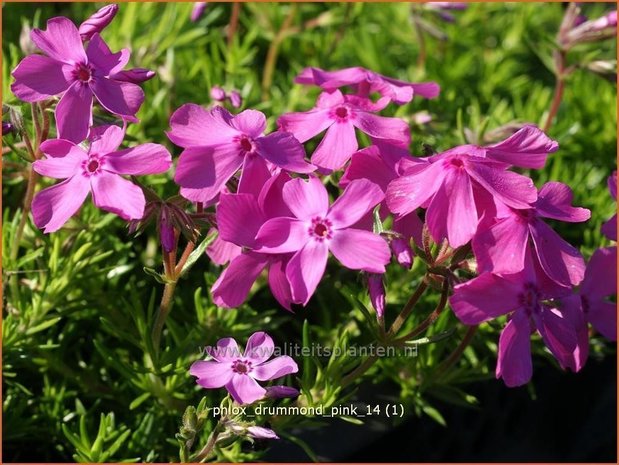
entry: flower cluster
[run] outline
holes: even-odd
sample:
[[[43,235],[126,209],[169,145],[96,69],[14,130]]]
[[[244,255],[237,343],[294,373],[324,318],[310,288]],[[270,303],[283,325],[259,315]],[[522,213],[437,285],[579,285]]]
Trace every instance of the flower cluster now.
[[[424,248],[430,240],[462,258],[444,275],[454,313],[465,325],[476,325],[507,314],[507,322],[500,337],[496,373],[509,387],[526,383],[531,377],[530,336],[536,330],[561,366],[577,371],[584,365],[588,351],[588,323],[608,338],[615,339],[616,312],[608,297],[616,293],[615,279],[610,272],[616,257],[616,247],[597,250],[587,267],[578,250],[559,236],[545,221],[584,222],[591,216],[587,209],[572,206],[572,190],[560,182],[548,182],[538,189],[524,171],[543,168],[548,155],[558,150],[558,144],[536,126],[526,123],[503,140],[487,145],[460,145],[426,157],[410,155],[411,132],[406,120],[379,114],[390,105],[408,104],[416,96],[435,99],[440,91],[438,84],[405,82],[359,67],[331,71],[307,67],[295,78],[297,83],[322,89],[313,109],[280,115],[275,131],[267,131],[267,116],[251,108],[234,115],[218,104],[208,109],[193,103],[184,104],[171,115],[168,139],[182,149],[174,176],[183,197],[214,218],[210,225],[219,235],[206,251],[216,264],[227,265],[211,289],[214,302],[221,307],[236,308],[246,300],[255,281],[267,269],[270,292],[285,309],[308,304],[324,275],[330,254],[345,268],[365,272],[371,300],[382,320],[386,297],[382,277],[392,260],[405,268],[411,268],[415,246]],[[145,96],[137,83],[153,76],[147,69],[123,70],[131,53],[126,49],[113,54],[98,33],[111,21],[116,10],[106,6],[78,28],[66,18],[51,18],[45,31],[32,30],[31,39],[46,55],[28,55],[13,72],[12,92],[24,101],[35,102],[61,97],[56,107],[57,139],[45,141],[39,149],[46,156],[33,164],[37,173],[64,181],[37,194],[33,203],[34,221],[47,232],[57,231],[77,211],[90,191],[96,206],[137,222],[157,210],[164,252],[175,252],[180,228],[192,229],[192,222],[177,203],[147,208],[143,190],[121,176],[163,173],[171,166],[171,156],[163,146],[150,143],[120,150],[126,124],[134,121]],[[214,360],[195,363],[192,371],[204,387],[226,387],[239,403],[250,403],[266,395],[257,382],[297,371],[291,360],[264,363],[268,357],[253,357],[245,353],[240,359],[211,354]],[[123,129],[116,126],[92,127],[93,100],[123,120]],[[273,346],[269,337],[259,332],[250,339],[247,351],[255,345]],[[616,241],[616,218],[604,224],[604,234]],[[217,102],[233,98],[215,87],[212,96]],[[324,132],[308,157],[304,144]],[[366,135],[371,145],[361,148],[357,131]],[[616,173],[608,183],[616,198]],[[478,276],[465,282],[472,269]],[[220,344],[237,345],[228,339]]]

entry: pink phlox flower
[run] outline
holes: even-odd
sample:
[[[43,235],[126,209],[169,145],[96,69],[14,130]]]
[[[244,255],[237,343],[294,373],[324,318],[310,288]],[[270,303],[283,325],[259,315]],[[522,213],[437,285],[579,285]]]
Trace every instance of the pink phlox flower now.
[[[518,272],[523,269],[527,250],[531,241],[534,248],[534,254],[546,274],[555,281],[566,286],[576,285],[583,279],[585,268],[584,260],[578,250],[564,240],[541,219],[546,218],[568,222],[583,222],[590,218],[590,210],[571,206],[573,195],[571,190],[567,185],[557,182],[548,182],[540,189],[536,203],[529,208],[521,209],[507,208],[491,227],[477,232],[472,241],[472,245],[480,272],[491,272],[499,274]]]
[[[358,143],[355,131],[355,127],[373,138],[388,141],[393,144],[408,147],[410,140],[410,131],[407,123],[399,118],[379,116],[373,113],[383,108],[385,104],[374,104],[367,99],[355,96],[343,95],[338,89],[330,92],[323,92],[319,97],[315,108],[310,111],[284,114],[277,120],[281,130],[291,132],[302,143],[326,130],[325,135],[311,157],[312,163],[319,167],[326,173],[342,168],[358,148]]]
[[[263,224],[271,218],[293,215],[281,197],[283,186],[291,179],[287,173],[281,172],[266,181],[258,193],[254,192],[225,193],[221,194],[217,210],[217,222],[221,241],[238,247],[238,254],[231,258],[230,263],[214,284],[211,290],[214,302],[220,307],[233,308],[240,306],[246,299],[253,284],[264,270],[268,270],[268,281],[272,294],[283,307],[290,311],[292,302],[291,288],[285,273],[285,269],[292,255],[288,253],[280,254],[266,254],[258,252],[255,238]]]
[[[257,252],[274,254],[289,253],[294,254],[287,265],[285,272],[291,287],[293,301],[305,305],[309,301],[325,271],[329,250],[346,268],[374,273],[385,273],[385,265],[391,260],[388,244],[382,237],[367,230],[356,229],[352,227],[383,199],[384,195],[379,186],[367,180],[355,180],[350,183],[339,198],[330,207],[328,192],[320,180],[312,175],[307,182],[299,178],[288,181],[283,188],[283,200],[292,213],[288,216],[276,217],[268,220],[261,226],[256,238]]]
[[[582,346],[581,335],[586,332],[586,327],[582,314],[566,309],[560,310],[549,305],[550,299],[561,299],[571,294],[571,288],[562,286],[549,279],[537,265],[529,252],[523,271],[513,274],[500,275],[489,273],[484,273],[465,283],[457,285],[449,301],[456,315],[465,325],[477,325],[509,313],[509,320],[502,332],[499,341],[496,377],[503,379],[506,385],[512,387],[527,383],[532,375],[530,337],[532,332],[538,330],[545,344],[563,368],[569,368],[573,371],[578,371],[582,366],[583,358],[574,357],[574,353]]]
[[[427,98],[436,98],[441,90],[436,82],[420,83],[413,83],[390,78],[361,67],[355,67],[332,71],[326,71],[319,68],[310,67],[302,70],[300,74],[295,78],[295,82],[299,84],[320,86],[323,90],[330,92],[343,87],[351,87],[358,96],[367,98],[373,93],[378,92],[387,102],[392,101],[397,104],[403,104],[411,101],[415,95]]]
[[[111,4],[103,7],[93,14],[88,19],[81,23],[78,30],[82,40],[87,41],[91,39],[95,33],[100,33],[103,29],[109,25],[116,15],[119,8],[117,4]]]
[[[197,383],[201,386],[209,389],[225,387],[236,402],[242,405],[250,404],[264,398],[268,391],[257,382],[277,379],[298,371],[298,367],[296,363],[291,357],[284,355],[269,360],[275,351],[272,338],[264,332],[256,332],[248,339],[245,351],[241,352],[235,340],[231,338],[220,339],[215,347],[210,347],[208,352],[211,360],[197,361],[191,365],[190,374],[197,377]]]
[[[276,166],[292,172],[306,173],[314,171],[315,167],[305,161],[305,151],[300,142],[289,132],[275,132],[265,136],[266,119],[263,113],[255,110],[246,110],[234,116],[220,106],[207,110],[196,104],[185,104],[175,111],[170,120],[171,129],[167,134],[171,141],[184,148],[177,165],[175,180],[181,187],[181,194],[187,199],[198,202],[207,202],[213,199],[224,189],[225,185],[239,169],[246,170],[246,165],[261,157]]]
[[[149,143],[119,150],[120,145],[124,137],[124,130],[116,126],[107,126],[105,130],[92,131],[95,135],[87,149],[70,141],[62,139],[52,139],[41,143],[41,149],[46,158],[34,162],[33,167],[36,172],[44,176],[65,180],[39,192],[34,197],[32,209],[35,224],[47,233],[57,231],[76,213],[90,192],[97,207],[115,214],[126,220],[141,219],[145,209],[145,197],[141,188],[121,176],[126,175],[142,175],[162,173],[171,167],[171,155],[163,145]]]
[[[113,54],[98,33],[93,34],[85,51],[78,29],[68,18],[58,17],[48,20],[46,30],[33,29],[31,33],[32,40],[46,55],[30,55],[23,59],[12,73],[15,81],[10,88],[18,98],[28,102],[35,102],[45,100],[57,95],[62,95],[55,111],[58,137],[78,143],[84,140],[92,123],[92,113],[93,97],[108,111],[130,121],[137,121],[135,116],[144,99],[144,93],[139,86],[131,82],[115,79],[115,74],[120,73],[129,60],[130,53],[127,48]]]
[[[565,306],[572,306],[582,311],[586,320],[599,332],[610,341],[617,341],[617,304],[611,301],[611,297],[617,295],[617,248],[613,246],[596,250],[589,262],[586,269],[584,278],[577,293],[563,301]]]

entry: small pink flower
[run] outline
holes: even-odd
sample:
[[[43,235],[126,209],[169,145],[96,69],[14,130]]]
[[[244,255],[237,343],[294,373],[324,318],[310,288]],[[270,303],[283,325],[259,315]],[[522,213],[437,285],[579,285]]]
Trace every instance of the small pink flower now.
[[[256,332],[249,337],[244,353],[241,352],[235,340],[231,338],[220,339],[215,347],[208,348],[211,360],[193,362],[190,368],[190,374],[197,377],[197,383],[201,386],[209,389],[225,387],[236,402],[242,405],[250,404],[264,398],[268,391],[259,385],[257,381],[266,381],[276,379],[298,371],[298,367],[295,361],[290,357],[285,355],[274,358],[269,361],[274,352],[274,344],[272,338],[264,332]]]
[[[360,220],[375,206],[382,201],[384,195],[378,186],[366,180],[356,180],[351,182],[339,198],[330,207],[327,190],[318,178],[311,176],[308,182],[296,177],[283,186],[283,200],[292,213],[292,216],[272,218],[263,224],[256,237],[256,252],[275,254],[295,253],[286,266],[286,276],[291,286],[293,301],[305,305],[309,301],[325,271],[329,250],[346,268],[374,273],[385,273],[385,265],[390,261],[390,253],[387,241],[370,231],[354,228],[355,224]]]
[[[20,99],[29,102],[46,100],[56,95],[62,95],[55,112],[59,138],[79,143],[86,139],[92,120],[93,96],[108,111],[131,121],[137,121],[135,116],[144,99],[144,93],[138,85],[115,77],[128,62],[130,55],[129,49],[124,49],[114,55],[97,32],[93,34],[85,51],[78,29],[69,19],[62,17],[49,19],[46,31],[35,29],[31,32],[32,41],[47,55],[30,55],[23,59],[12,73],[15,81],[11,86],[12,92]]]
[[[570,205],[573,195],[571,190],[567,185],[557,182],[548,182],[540,189],[536,203],[529,208],[523,209],[505,208],[493,225],[477,232],[473,239],[472,244],[480,272],[492,272],[497,274],[514,273],[524,269],[525,256],[530,244],[534,245],[535,256],[548,276],[556,282],[566,286],[577,285],[583,279],[585,268],[584,260],[578,250],[564,240],[541,219],[546,218],[568,222],[583,222],[590,218],[590,210]]]
[[[509,313],[510,319],[500,335],[496,374],[496,378],[502,378],[507,386],[512,387],[527,383],[532,375],[530,338],[533,331],[537,330],[548,348],[563,367],[576,371],[582,369],[583,358],[575,357],[574,353],[583,345],[582,334],[586,335],[586,326],[581,314],[569,308],[559,310],[548,305],[551,299],[563,299],[571,293],[571,288],[561,286],[548,279],[535,263],[531,255],[527,254],[525,266],[520,273],[501,275],[485,273],[465,283],[457,285],[449,300],[454,312],[461,322],[468,325],[477,325]]]
[[[149,143],[126,149],[118,150],[124,136],[124,131],[116,126],[108,126],[100,135],[93,139],[88,150],[67,140],[59,139],[48,140],[41,144],[41,150],[46,155],[45,159],[34,161],[33,168],[37,173],[64,181],[37,193],[33,200],[32,209],[35,224],[47,233],[57,231],[76,213],[90,192],[97,207],[115,214],[126,220],[139,219],[144,215],[145,199],[142,189],[121,176],[124,175],[141,175],[162,173],[168,170],[171,165],[171,156],[163,145]]]
[[[197,22],[203,15],[205,11],[208,4],[208,2],[194,2],[193,8],[191,13],[190,18],[192,22]]]
[[[285,114],[277,120],[281,130],[290,132],[302,143],[326,130],[325,135],[311,157],[312,163],[328,172],[340,169],[358,149],[355,127],[375,139],[381,139],[400,146],[407,147],[410,142],[410,132],[407,123],[401,119],[380,116],[372,114],[385,106],[382,104],[373,104],[369,100],[353,96],[344,95],[338,90],[330,92],[323,92],[319,97],[315,108],[307,112],[291,113]]]
[[[209,202],[217,196],[236,172],[243,167],[243,171],[247,170],[247,165],[257,159],[265,160],[274,165],[289,171],[304,173],[312,172],[315,168],[304,160],[305,152],[303,147],[292,134],[285,132],[276,132],[265,136],[266,119],[263,113],[255,110],[246,110],[234,116],[218,105],[209,111],[196,104],[185,104],[175,111],[170,120],[171,129],[167,134],[170,140],[185,149],[180,156],[175,176],[175,182],[181,186],[181,193],[185,198],[197,202]]]
[[[564,305],[575,308],[583,312],[585,318],[598,332],[611,341],[617,341],[617,304],[611,301],[612,296],[617,296],[617,246],[597,249],[588,263],[583,281],[577,294],[563,300]]]
[[[305,68],[295,79],[295,83],[320,86],[324,91],[331,92],[343,87],[352,87],[357,96],[368,98],[372,93],[377,92],[382,96],[386,103],[391,100],[398,105],[412,101],[414,95],[419,95],[426,98],[435,98],[440,93],[440,87],[436,82],[420,83],[411,83],[387,77],[361,67],[346,68],[334,71],[326,71],[319,68]]]

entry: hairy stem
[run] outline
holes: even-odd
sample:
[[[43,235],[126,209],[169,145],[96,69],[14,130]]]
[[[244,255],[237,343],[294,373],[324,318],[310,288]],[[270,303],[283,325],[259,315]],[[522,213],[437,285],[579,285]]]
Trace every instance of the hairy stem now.
[[[220,430],[221,420],[220,421],[210,435],[205,445],[197,454],[193,459],[192,462],[202,462],[207,459],[212,452],[217,442],[217,440],[221,432]]]
[[[477,330],[478,326],[470,326],[464,336],[462,340],[453,352],[440,364],[435,373],[436,376],[439,376],[443,374],[458,361],[462,354],[466,348],[471,342],[473,337]]]
[[[272,81],[280,45],[289,31],[296,11],[295,5],[291,5],[289,12],[284,21],[281,27],[272,41],[267,52],[263,74],[261,87],[262,91],[262,101],[267,100],[269,96],[269,91],[271,87]]]
[[[425,276],[417,289],[410,298],[392,324],[387,334],[387,338],[391,338],[398,332],[414,308],[415,305],[428,287]]]
[[[560,50],[555,52],[556,72],[556,80],[554,93],[549,112],[548,113],[546,121],[543,128],[544,132],[548,132],[559,109],[565,89],[565,77],[566,51]]]
[[[416,327],[410,332],[404,336],[392,342],[397,343],[404,342],[413,338],[417,336],[426,330],[431,324],[435,322],[440,315],[444,309],[447,303],[449,286],[446,278],[443,283],[443,287],[440,298],[439,302],[433,312]]]
[[[241,2],[234,2],[232,5],[232,9],[230,21],[228,26],[227,37],[227,46],[229,50],[231,48],[238,25],[240,12],[241,8]]]
[[[152,340],[155,351],[158,351],[160,345],[161,337],[164,325],[172,306],[174,294],[176,286],[176,282],[170,282],[165,284],[164,291],[162,298],[156,317],[152,330]]]

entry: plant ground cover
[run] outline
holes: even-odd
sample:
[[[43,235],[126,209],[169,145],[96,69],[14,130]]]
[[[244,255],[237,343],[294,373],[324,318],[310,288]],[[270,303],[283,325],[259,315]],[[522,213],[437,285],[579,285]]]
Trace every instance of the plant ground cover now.
[[[18,248],[14,244],[26,188],[27,163],[9,149],[3,156],[3,448],[5,461],[179,461],[179,427],[192,428],[186,406],[196,406],[204,397],[208,406],[219,406],[226,392],[200,389],[189,374],[189,365],[203,357],[199,349],[227,336],[243,343],[258,329],[270,333],[278,344],[320,344],[325,347],[362,346],[371,342],[371,306],[359,274],[331,262],[315,296],[306,307],[285,313],[261,279],[243,305],[233,311],[216,307],[209,292],[222,270],[203,255],[179,281],[159,349],[151,343],[151,329],[163,286],[152,276],[161,270],[159,243],[153,227],[137,237],[128,233],[126,223],[87,204],[60,232],[44,234],[28,219]],[[391,77],[415,82],[436,81],[442,87],[438,98],[388,107],[384,114],[403,118],[411,125],[413,155],[463,144],[492,142],[492,130],[520,121],[544,126],[553,97],[552,44],[564,13],[564,5],[555,3],[474,3],[454,13],[455,23],[445,22],[419,5],[358,3],[242,4],[236,29],[231,31],[231,4],[209,4],[199,21],[190,21],[192,3],[122,3],[115,19],[102,34],[112,50],[132,49],[131,66],[156,70],[156,77],[142,85],[147,98],[138,115],[141,123],[128,125],[126,138],[132,145],[152,142],[165,145],[176,160],[181,151],[165,137],[171,114],[184,103],[211,104],[211,88],[239,89],[243,106],[266,113],[269,133],[282,113],[312,109],[319,89],[294,84],[294,78],[307,65],[332,70],[359,65]],[[605,181],[616,167],[616,83],[579,68],[568,77],[562,103],[548,134],[561,145],[541,170],[526,171],[538,187],[551,180],[568,184],[574,192],[574,204],[592,210],[587,223],[550,223],[588,259],[598,247],[611,245],[599,228],[616,210]],[[360,379],[364,385],[394,393],[385,403],[402,404],[410,425],[427,416],[442,425],[447,404],[484,409],[486,398],[469,394],[470,383],[493,383],[500,324],[482,324],[461,357],[447,373],[436,372],[468,333],[451,311],[445,311],[425,335],[437,341],[420,347],[417,357],[382,358]],[[12,72],[30,45],[21,33],[25,23],[44,29],[47,19],[62,14],[78,24],[102,5],[85,3],[7,4],[3,7],[3,102],[22,110],[27,122],[30,110],[11,93]],[[319,376],[315,362],[305,356],[289,383],[321,395],[325,403],[348,404],[355,399],[354,382],[341,393]],[[423,264],[416,258],[411,271],[389,267],[386,318],[393,319],[419,284]],[[239,441],[217,450],[217,461],[249,461],[265,458],[266,440],[252,444]],[[304,442],[295,417],[273,417],[268,425],[314,459],[313,444]],[[584,63],[616,56],[616,40],[608,40],[571,51],[571,61]],[[539,339],[533,342],[534,378],[527,388],[534,398],[538,380],[555,381],[536,373],[559,368]],[[426,294],[402,330],[417,328],[437,304],[438,295]],[[164,198],[178,194],[170,173],[145,177],[147,184]],[[594,334],[589,358],[594,361],[615,356],[615,345]],[[328,357],[317,357],[328,375],[355,365],[355,359],[343,363]],[[604,15],[609,4],[588,4],[583,9],[590,19]],[[215,423],[210,417],[195,441],[201,448]],[[410,13],[427,26],[420,37]],[[303,419],[305,429],[320,428],[320,422]],[[340,421],[359,423],[359,419],[342,414]],[[615,373],[609,373],[605,383],[614,384]],[[42,179],[39,188],[50,186],[49,179]]]

